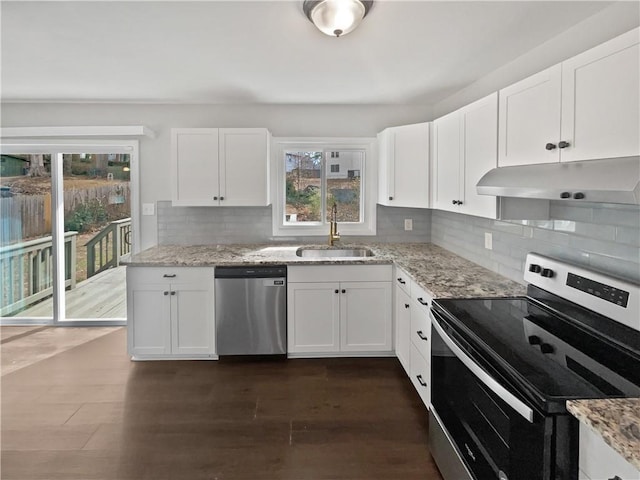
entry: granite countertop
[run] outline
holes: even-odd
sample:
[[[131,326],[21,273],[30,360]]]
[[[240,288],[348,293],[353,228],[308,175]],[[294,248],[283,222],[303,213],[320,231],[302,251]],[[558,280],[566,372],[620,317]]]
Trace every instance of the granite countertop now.
[[[159,246],[151,248],[133,256],[124,263],[131,266],[212,266],[285,264],[290,265],[339,265],[396,264],[410,275],[414,281],[435,298],[452,297],[515,296],[524,294],[526,289],[523,285],[508,279],[435,245],[427,243],[409,244],[353,244],[341,243],[333,248],[370,248],[375,256],[354,258],[318,258],[298,257],[295,252],[299,247],[329,249],[328,245],[273,244],[240,244],[185,246]]]
[[[572,400],[567,402],[567,410],[583,423],[600,435],[604,441],[636,468],[640,470],[640,398],[631,398],[627,399],[605,399],[583,400]]]

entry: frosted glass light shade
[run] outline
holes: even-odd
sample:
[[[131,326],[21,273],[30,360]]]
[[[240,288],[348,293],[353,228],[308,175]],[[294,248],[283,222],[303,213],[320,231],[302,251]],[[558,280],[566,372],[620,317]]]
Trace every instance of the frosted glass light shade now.
[[[319,30],[328,35],[337,37],[348,34],[358,26],[371,7],[372,1],[356,0],[306,0],[303,5],[304,10],[306,15]]]

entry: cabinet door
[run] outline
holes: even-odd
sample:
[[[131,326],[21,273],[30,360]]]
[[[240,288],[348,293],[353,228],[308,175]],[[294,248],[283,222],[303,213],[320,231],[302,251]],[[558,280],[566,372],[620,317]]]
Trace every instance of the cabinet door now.
[[[567,148],[562,149],[561,161],[570,161],[633,156],[640,154],[640,79],[639,75],[640,65],[639,29],[635,29],[623,35],[563,62],[562,67],[562,120],[561,139],[569,143]]]
[[[494,93],[461,109],[460,113],[461,121],[464,164],[462,185],[463,189],[460,208],[461,213],[495,219],[497,218],[497,198],[493,196],[481,195],[477,194],[476,186],[481,177],[490,170],[497,167],[498,117],[498,94]]]
[[[218,158],[219,153],[218,136],[218,129],[202,128],[193,129],[173,129],[171,133],[172,153],[171,157],[172,165],[172,205],[191,206],[207,206],[218,205],[219,189],[219,181]]]
[[[288,318],[288,351],[292,353],[313,353],[338,352],[340,348],[340,297],[339,282],[323,282],[321,283],[289,283],[287,292]]]
[[[378,145],[378,203],[382,205],[393,206],[394,194],[393,153],[393,129],[386,129],[377,135]]]
[[[265,206],[269,204],[269,193],[268,188],[269,176],[268,172],[269,156],[269,135],[267,129],[257,128],[222,128],[220,132],[220,206]]]
[[[375,351],[392,351],[392,333],[391,282],[341,282],[340,288],[341,352]]]
[[[429,122],[393,128],[393,159],[394,171],[393,175],[394,189],[393,200],[390,205],[403,207],[426,208],[430,206],[429,199]]]
[[[410,330],[411,320],[410,299],[409,295],[396,286],[395,291],[395,334],[396,332],[395,345],[396,355],[405,369],[406,373],[410,375],[410,343],[411,345]]]
[[[499,166],[507,166],[559,162],[560,149],[556,147],[560,139],[561,66],[557,65],[499,91]],[[550,150],[546,150],[547,143],[555,147]]]
[[[170,285],[156,284],[140,284],[128,280],[127,307],[127,314],[128,344],[129,354],[133,356],[140,355],[165,355],[171,352],[170,298]]]
[[[215,353],[214,330],[213,274],[210,281],[184,284],[172,284],[170,293],[171,303],[171,350],[173,354],[191,354],[198,355]]]
[[[435,177],[434,208],[449,211],[458,211],[457,201],[461,201],[460,188],[461,141],[460,128],[460,112],[455,111],[434,121],[434,165]]]

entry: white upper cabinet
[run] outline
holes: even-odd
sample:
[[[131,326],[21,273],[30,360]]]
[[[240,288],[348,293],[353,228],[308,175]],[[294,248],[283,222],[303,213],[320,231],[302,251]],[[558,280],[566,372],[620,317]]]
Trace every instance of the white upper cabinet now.
[[[269,132],[262,128],[194,128],[190,129],[172,129],[171,135],[172,151],[172,204],[182,206],[265,206],[269,204]]]
[[[630,156],[640,154],[640,122],[639,29],[635,29],[559,64],[499,91],[499,166],[507,166]]]
[[[574,57],[562,63],[562,109],[561,140],[570,143],[568,147],[562,150],[561,161],[572,161],[640,155],[640,30],[636,29],[606,43]]]
[[[429,208],[429,175],[430,123],[425,123],[416,124],[387,128],[378,135],[379,147],[379,186],[378,203],[388,206],[423,208]]]
[[[495,219],[497,214],[497,197],[477,195],[476,185],[482,176],[497,165],[497,130],[498,116],[497,92],[434,121],[434,170],[435,174],[434,191],[434,208]]]
[[[557,65],[534,75],[520,82],[499,91],[499,166],[506,166],[558,162],[559,158],[558,144],[560,132],[560,107],[561,67]]]

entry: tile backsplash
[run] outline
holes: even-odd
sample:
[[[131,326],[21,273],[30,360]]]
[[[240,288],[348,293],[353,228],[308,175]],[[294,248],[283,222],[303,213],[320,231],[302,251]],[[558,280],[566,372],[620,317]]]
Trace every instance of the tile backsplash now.
[[[640,283],[640,207],[634,206],[570,202],[551,202],[549,221],[505,222],[441,211],[432,211],[431,242],[522,284],[524,262],[527,252],[536,252],[635,281]],[[492,251],[485,248],[485,233],[492,234]]]
[[[305,243],[325,243],[325,237],[272,237],[272,207],[173,207],[169,201],[162,201],[157,203],[158,229],[158,244],[165,245],[252,243],[259,243],[273,241],[297,241]],[[377,220],[377,236],[343,237],[344,241],[372,241],[385,243],[396,242],[429,242],[431,226],[431,210],[420,209],[385,207],[378,205],[376,210]],[[404,231],[404,221],[407,217],[413,220],[413,227],[411,231]]]
[[[633,206],[571,202],[551,202],[550,221],[507,222],[436,210],[400,208],[377,206],[377,236],[343,237],[345,241],[380,242],[431,242],[522,284],[524,262],[527,252],[536,252],[640,282],[640,207]],[[168,200],[157,203],[159,245],[258,243],[277,241],[295,241],[303,243],[324,243],[324,237],[272,237],[271,207],[173,207]],[[492,250],[485,249],[485,233],[492,234]],[[413,231],[404,231],[404,221],[407,217],[413,220]]]

